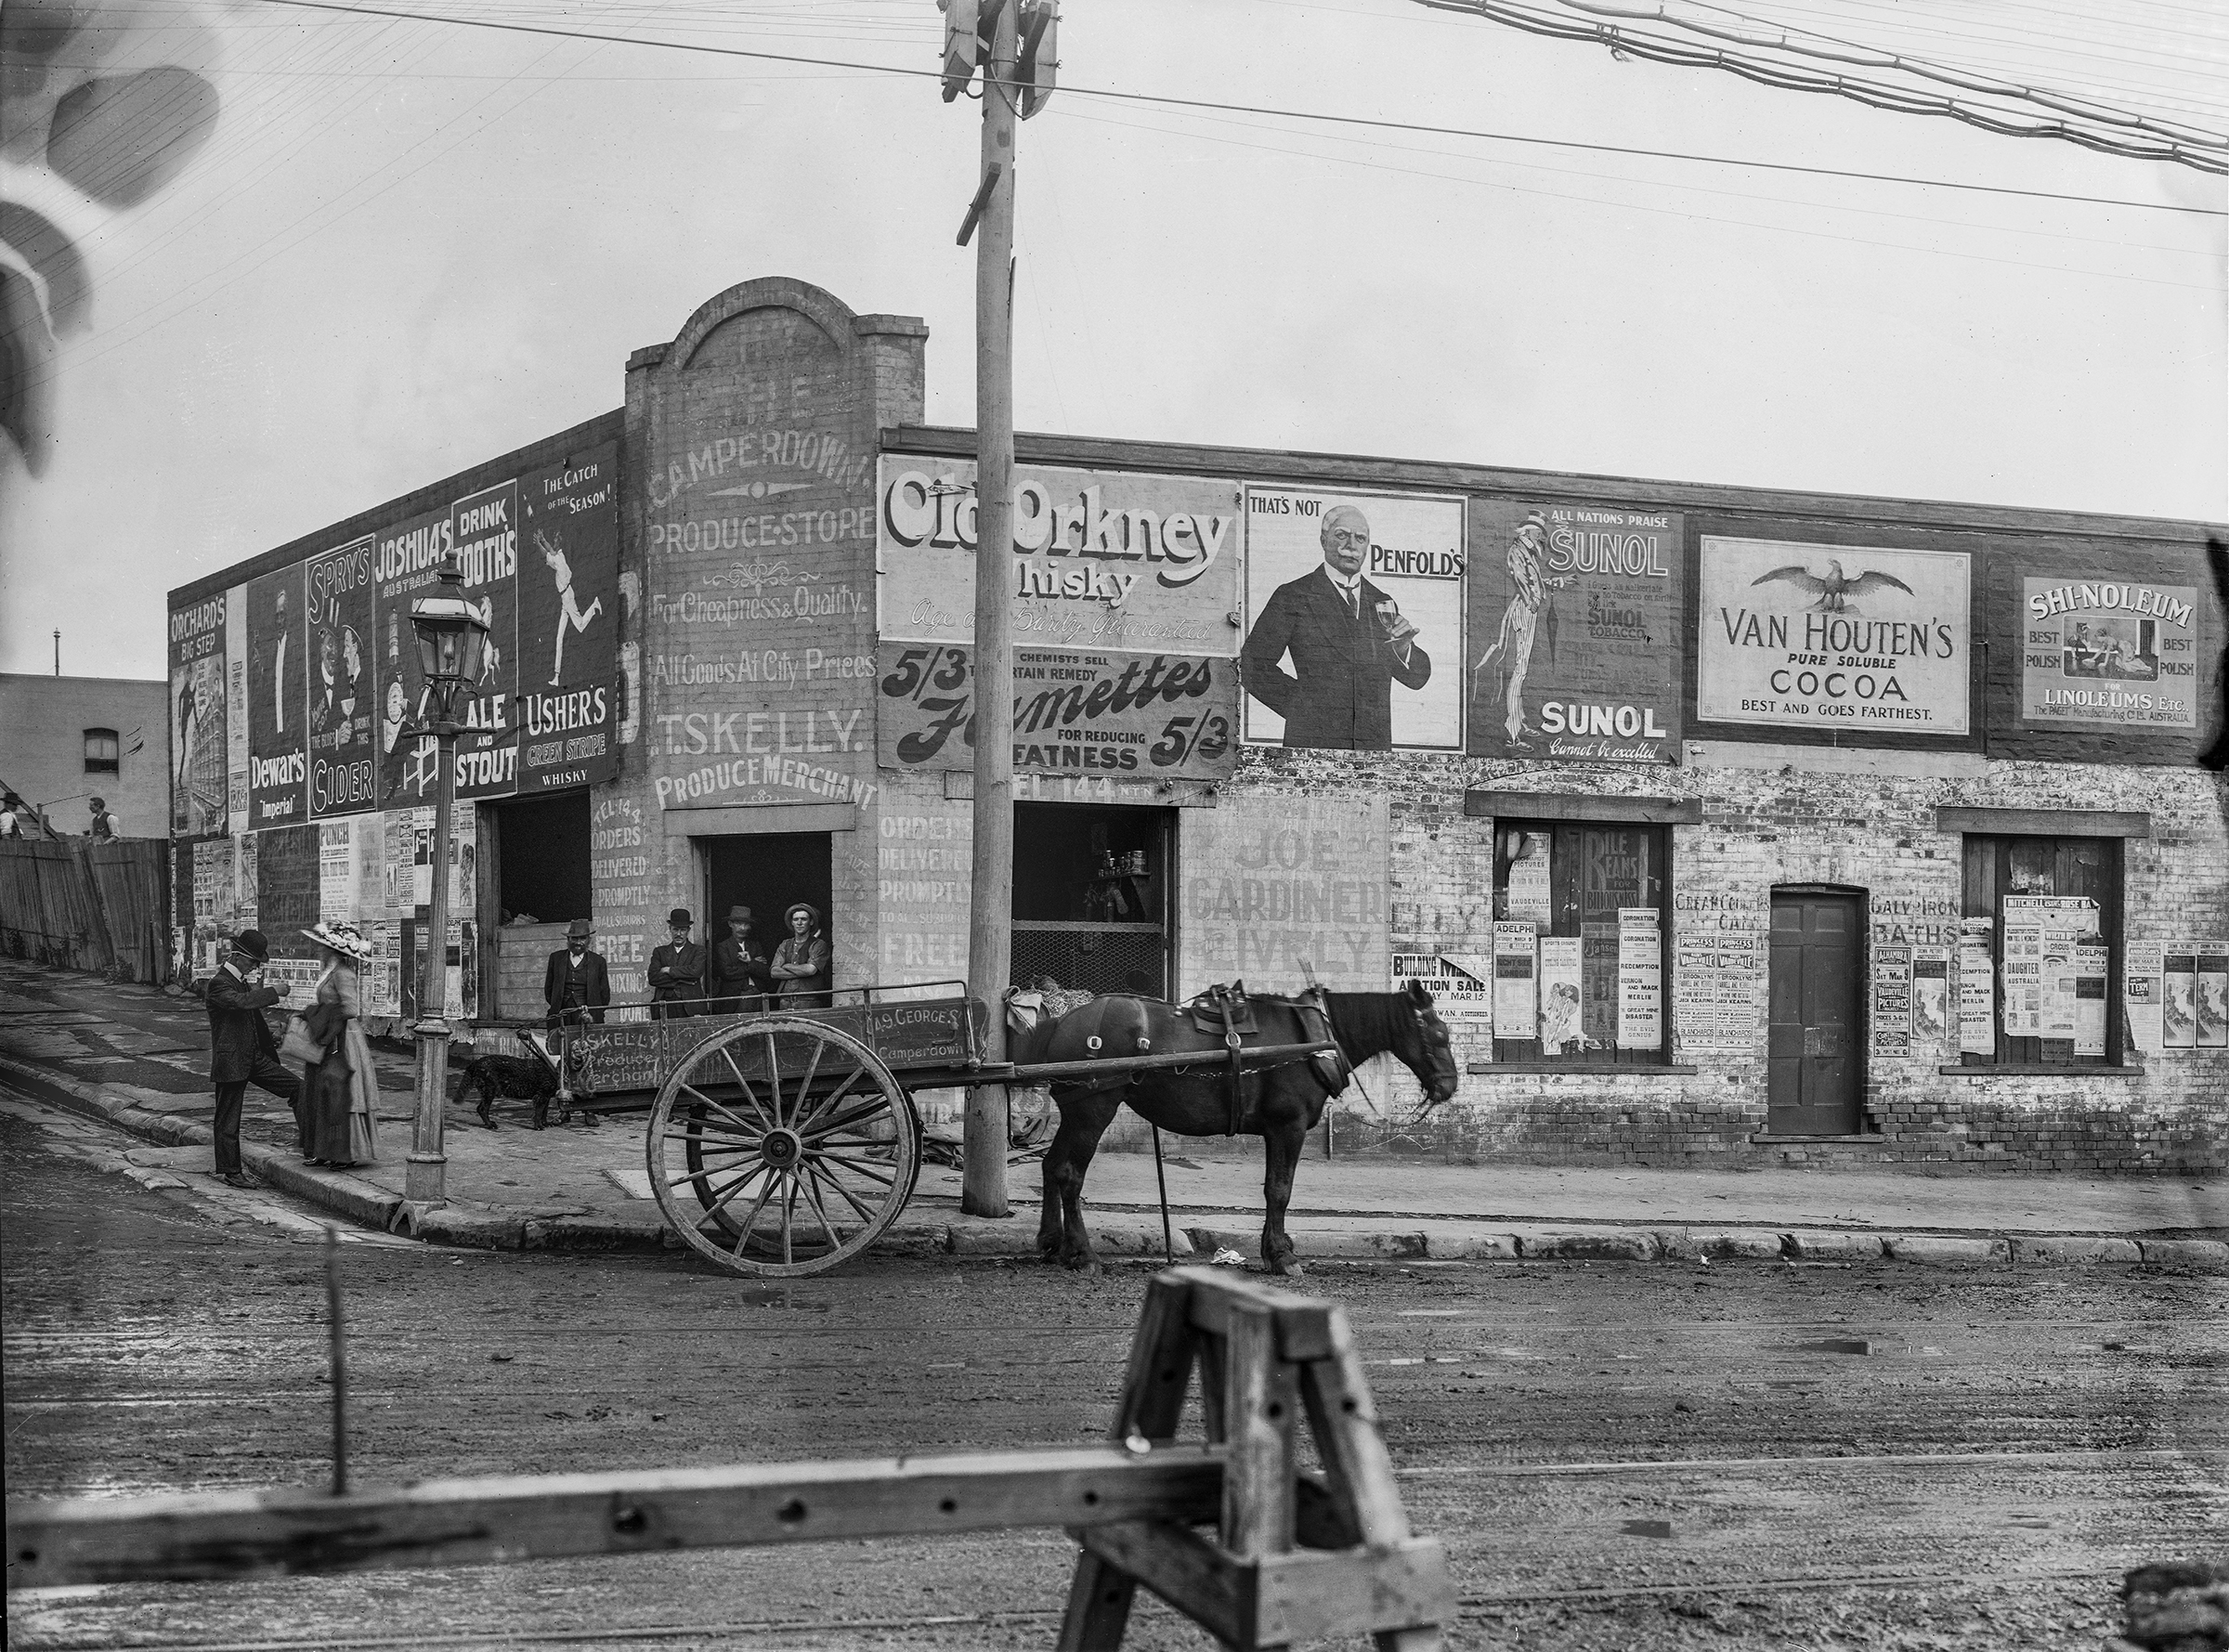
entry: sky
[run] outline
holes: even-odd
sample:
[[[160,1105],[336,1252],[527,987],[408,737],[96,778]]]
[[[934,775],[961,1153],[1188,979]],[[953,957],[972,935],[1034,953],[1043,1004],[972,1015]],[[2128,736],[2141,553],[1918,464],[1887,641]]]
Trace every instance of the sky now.
[[[1634,59],[1398,0],[1063,0],[1062,85],[1935,181],[1924,186],[1058,94],[1019,137],[1014,403],[1019,428],[2217,521],[2229,515],[2229,178]],[[821,285],[854,308],[928,320],[928,421],[971,425],[973,254],[953,241],[976,181],[978,111],[924,79],[299,8],[267,0],[116,0],[136,62],[190,55],[222,99],[212,138],[167,187],[136,206],[66,215],[90,272],[92,327],[61,342],[52,368],[54,448],[43,476],[0,456],[0,671],[50,671],[86,675],[161,676],[166,591],[621,404],[628,352],[670,338],[701,302],[740,280],[783,274]],[[1736,0],[1749,16],[1986,70],[2220,129],[2229,126],[2229,10],[2183,0]],[[901,67],[934,68],[941,25],[932,0],[392,0],[399,8]],[[0,182],[37,192],[13,156]]]

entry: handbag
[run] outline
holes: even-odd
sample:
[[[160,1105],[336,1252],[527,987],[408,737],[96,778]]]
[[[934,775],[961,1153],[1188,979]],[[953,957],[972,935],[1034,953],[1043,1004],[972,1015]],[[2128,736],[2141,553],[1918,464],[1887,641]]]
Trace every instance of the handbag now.
[[[280,1055],[284,1060],[313,1065],[319,1064],[325,1060],[325,1049],[310,1032],[306,1016],[297,1013],[290,1017],[280,1048]]]

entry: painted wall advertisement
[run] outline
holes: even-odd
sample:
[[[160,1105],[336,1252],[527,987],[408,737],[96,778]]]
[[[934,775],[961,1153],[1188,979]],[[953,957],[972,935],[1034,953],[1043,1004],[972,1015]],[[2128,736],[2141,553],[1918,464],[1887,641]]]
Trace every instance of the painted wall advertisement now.
[[[1387,802],[1384,797],[1239,794],[1213,809],[1187,811],[1180,867],[1179,993],[1241,977],[1274,991],[1296,990],[1310,974],[1336,991],[1385,991],[1391,954],[1388,931]]]
[[[228,830],[228,760],[226,635],[228,621],[227,597],[221,593],[169,614],[171,831],[189,836]]]
[[[1334,749],[1462,749],[1464,732],[1466,506],[1462,499],[1248,487],[1245,492],[1245,641],[1242,649],[1245,738],[1253,743]]]
[[[1241,489],[1232,481],[1129,473],[1024,468],[1016,473],[1011,510],[1012,632],[1015,646],[1229,657],[1238,651],[1238,636],[1226,617],[1238,608],[1244,535]],[[879,631],[886,642],[972,644],[977,506],[973,462],[885,457],[878,475]]]
[[[517,614],[517,790],[525,795],[608,780],[617,774],[619,740],[614,699],[622,601],[618,584],[618,444],[606,443],[520,479],[518,496],[520,532]]]
[[[1019,650],[1013,655],[1013,763],[1018,773],[1219,781],[1236,770],[1238,696],[1236,665],[1225,657]],[[974,756],[972,648],[955,644],[919,646],[884,643],[878,652],[877,739],[879,762],[885,768],[937,771],[971,769]]]
[[[173,829],[182,833],[256,830],[413,804],[432,796],[434,740],[405,733],[427,714],[409,608],[435,585],[443,556],[458,554],[467,598],[491,628],[479,681],[458,698],[457,794],[462,801],[589,784],[616,773],[615,640],[619,619],[615,444],[606,443],[575,458],[408,517],[172,613]]]
[[[307,671],[303,636],[306,584],[304,566],[297,565],[255,579],[247,586],[250,826],[255,829],[304,824],[308,814]]]
[[[2022,717],[2032,725],[2196,728],[2199,591],[2191,587],[2167,587],[2118,579],[2027,577],[2023,581]]]
[[[1698,716],[1710,721],[1770,726],[1953,736],[1970,732],[1971,668],[1970,557],[1961,553],[1705,537],[1701,540],[1698,640]]]
[[[357,813],[377,807],[373,731],[377,693],[373,651],[373,538],[370,536],[307,561],[303,657],[308,668],[308,776],[310,814],[319,817]]]
[[[1470,508],[1468,706],[1468,749],[1476,755],[1651,762],[1675,761],[1680,735],[1680,651],[1684,520],[1677,514],[1595,506],[1532,506],[1518,501],[1473,501]]]

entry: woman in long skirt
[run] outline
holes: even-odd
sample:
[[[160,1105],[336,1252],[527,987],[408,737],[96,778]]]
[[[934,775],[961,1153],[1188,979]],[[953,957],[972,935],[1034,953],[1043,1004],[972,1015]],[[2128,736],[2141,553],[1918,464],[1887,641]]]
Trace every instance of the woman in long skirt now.
[[[322,949],[329,964],[317,984],[312,1025],[324,1034],[326,1053],[321,1062],[306,1071],[302,1151],[311,1164],[346,1167],[375,1159],[372,1108],[378,1084],[362,1022],[363,1005],[358,969],[372,950],[353,924],[335,921],[302,932]]]

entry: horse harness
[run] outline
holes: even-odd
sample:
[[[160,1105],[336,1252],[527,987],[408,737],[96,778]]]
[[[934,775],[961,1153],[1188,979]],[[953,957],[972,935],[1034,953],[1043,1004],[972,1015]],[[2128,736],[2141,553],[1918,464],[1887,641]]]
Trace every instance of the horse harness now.
[[[1253,1004],[1242,982],[1210,986],[1181,1008],[1198,1032],[1221,1037],[1227,1083],[1226,1134],[1234,1136],[1241,1132],[1244,1111],[1243,1080],[1250,1073],[1263,1073],[1306,1060],[1316,1082],[1331,1096],[1345,1090],[1354,1068],[1333,1031],[1324,990],[1312,985],[1294,997],[1266,997],[1263,1002],[1288,1006],[1296,1011],[1305,1042],[1328,1047],[1249,1068],[1243,1060],[1246,1037],[1261,1035]],[[1064,1082],[1062,1087],[1088,1094],[1140,1082],[1141,1073],[1129,1072],[1094,1080]],[[1186,1076],[1192,1069],[1180,1066],[1167,1070],[1174,1076]],[[1087,1042],[1095,1051],[1101,1043],[1095,1035]],[[1203,1063],[1213,1060],[1212,1052],[1201,1051]],[[1150,1042],[1141,1036],[1137,1040],[1141,1050]]]

